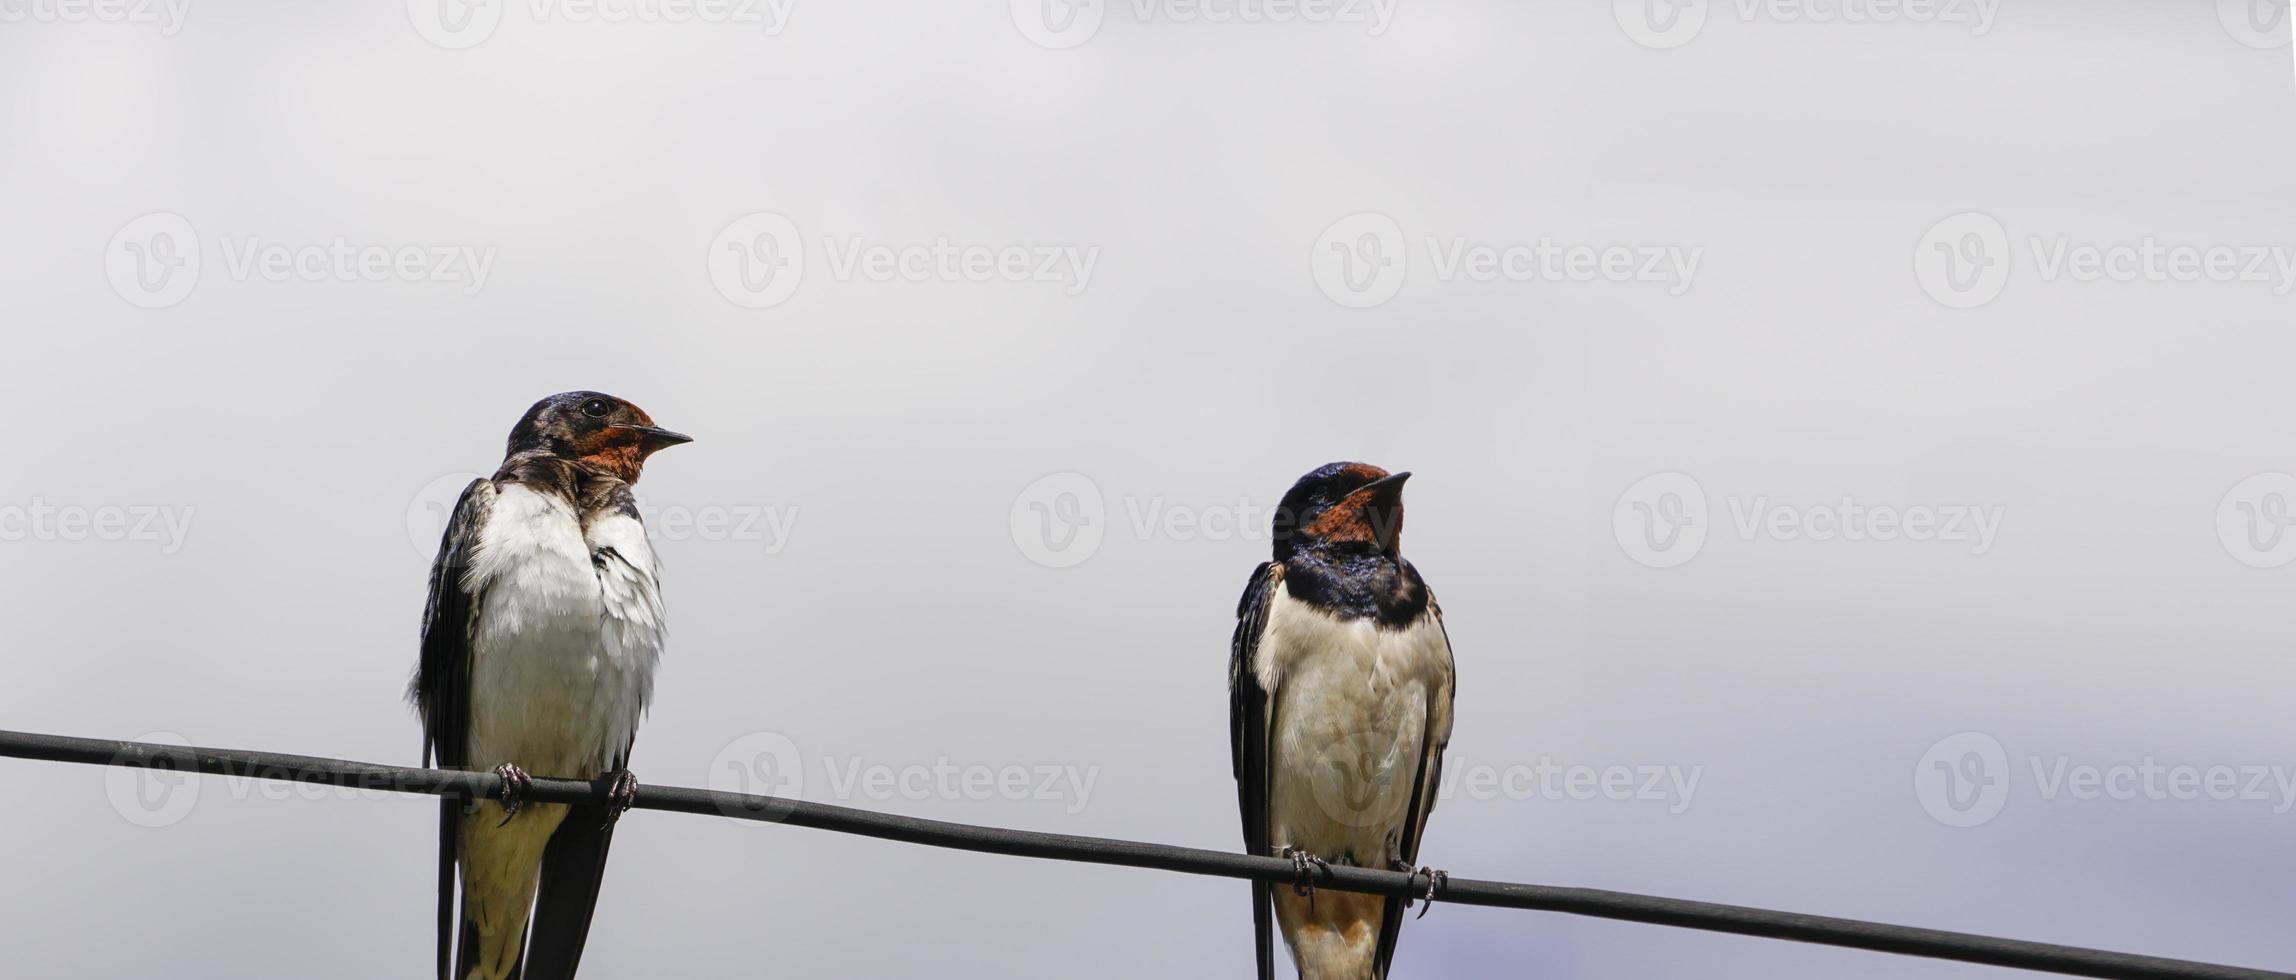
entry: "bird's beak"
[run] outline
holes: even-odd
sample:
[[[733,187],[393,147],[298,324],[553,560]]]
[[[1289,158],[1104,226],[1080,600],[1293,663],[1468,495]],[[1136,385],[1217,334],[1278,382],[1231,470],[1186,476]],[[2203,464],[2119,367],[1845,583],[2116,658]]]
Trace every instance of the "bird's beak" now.
[[[617,426],[617,428],[637,434],[640,439],[640,451],[642,455],[648,455],[661,449],[693,441],[691,437],[680,433],[653,426]]]
[[[1394,473],[1365,485],[1357,490],[1358,493],[1371,492],[1390,494],[1399,500],[1401,487],[1412,474],[1407,471]]]
[[[1406,480],[1412,475],[1408,472],[1398,472],[1385,477],[1359,488],[1349,496],[1363,497],[1362,513],[1371,526],[1375,540],[1381,550],[1391,556],[1397,555],[1400,535],[1403,522],[1402,489]]]

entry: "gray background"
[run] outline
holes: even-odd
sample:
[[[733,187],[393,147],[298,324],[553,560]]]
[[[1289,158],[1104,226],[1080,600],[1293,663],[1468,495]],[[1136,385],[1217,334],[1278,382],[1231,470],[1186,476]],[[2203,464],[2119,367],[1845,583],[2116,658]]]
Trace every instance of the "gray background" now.
[[[429,44],[404,5],[199,1],[173,34],[142,23],[0,23],[0,306],[14,434],[0,504],[189,509],[181,544],[30,534],[0,544],[10,640],[0,691],[4,727],[412,763],[419,736],[400,694],[413,661],[427,555],[412,544],[441,475],[492,468],[510,422],[539,395],[584,386],[624,395],[699,441],[656,458],[641,488],[651,506],[797,514],[787,541],[701,532],[662,542],[675,635],[634,768],[651,782],[700,785],[747,734],[787,739],[821,800],[823,763],[1097,766],[1090,800],[845,799],[961,821],[1234,847],[1223,677],[1233,603],[1265,540],[1134,532],[1126,504],[1266,508],[1301,471],[1343,457],[1414,471],[1406,547],[1444,601],[1462,675],[1452,764],[1703,767],[1687,809],[1647,800],[1453,797],[1436,812],[1423,858],[1465,876],[1590,885],[2296,970],[2294,814],[2273,801],[2043,798],[2028,761],[2296,766],[2288,702],[2292,567],[2252,568],[2218,539],[2220,498],[2250,473],[2292,469],[2290,296],[2261,283],[2082,282],[2038,272],[2027,239],[2289,247],[2290,52],[2241,44],[2208,3],[2004,3],[1994,24],[1809,22],[1717,2],[1678,48],[1638,45],[1610,4],[1400,3],[1390,24],[1194,22],[1114,4],[1084,44],[1034,45],[1004,3],[797,4],[778,36],[752,25],[583,22],[519,5],[466,51]],[[790,829],[639,812],[623,824],[587,963],[594,975],[1237,976],[1248,970],[1246,888],[1227,881],[936,851]],[[0,908],[13,973],[89,977],[414,977],[430,962],[432,807],[425,799],[265,799],[210,779],[165,827],[136,826],[93,768],[0,761]],[[1973,977],[2007,972],[1592,920],[1447,907],[1408,927],[1397,972],[1407,976]],[[1703,247],[1698,277],[1679,297],[1646,283],[1441,281],[1417,244],[1424,238]],[[1954,543],[1742,540],[1724,501],[1860,502],[2001,507],[2002,533],[1986,555]],[[823,239],[1097,247],[1089,285],[838,280]],[[448,244],[498,250],[487,284],[231,279],[218,242]],[[751,211],[785,214],[806,235],[806,276],[788,301],[757,311],[727,302],[707,270],[718,230]],[[1993,215],[2018,245],[2000,298],[1960,311],[1925,295],[1913,259],[1932,223],[1971,209]],[[1327,225],[1365,210],[1388,215],[1414,242],[1403,288],[1369,310],[1334,303],[1310,270]],[[1710,540],[1678,568],[1638,565],[1614,535],[1614,508],[1638,478],[1690,473],[1711,501]],[[142,310],[108,284],[117,230],[146,212],[177,213],[198,230],[204,268],[181,303]],[[1933,820],[1914,782],[1931,745],[1972,730],[2007,747],[2007,805],[1974,828]],[[1032,562],[1010,516],[1023,489],[1049,473],[1080,473],[1103,498],[1100,547],[1072,568]]]

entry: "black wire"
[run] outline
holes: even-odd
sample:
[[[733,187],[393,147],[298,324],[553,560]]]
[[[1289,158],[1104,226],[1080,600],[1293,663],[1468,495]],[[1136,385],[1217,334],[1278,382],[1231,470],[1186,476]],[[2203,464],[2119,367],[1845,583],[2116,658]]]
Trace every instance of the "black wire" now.
[[[1871,922],[1589,889],[1450,878],[1437,893],[1443,903],[1546,911],[2071,975],[2136,980],[2296,980],[2292,974]],[[1290,860],[1159,844],[975,826],[875,812],[814,802],[648,784],[640,787],[634,808],[693,814],[712,814],[969,851],[1290,883],[1295,873]],[[0,756],[86,764],[139,767],[469,798],[498,794],[501,782],[495,775],[371,764],[324,758],[0,731]],[[1332,865],[1317,887],[1384,895],[1422,895],[1429,885],[1424,875]],[[536,777],[526,799],[547,802],[605,803],[604,784]]]

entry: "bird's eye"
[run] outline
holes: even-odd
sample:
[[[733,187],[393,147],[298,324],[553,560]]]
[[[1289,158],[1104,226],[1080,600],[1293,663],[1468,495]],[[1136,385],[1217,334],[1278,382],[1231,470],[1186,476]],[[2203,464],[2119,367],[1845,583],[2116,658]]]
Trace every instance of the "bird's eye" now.
[[[609,405],[605,400],[593,398],[585,402],[582,407],[584,414],[593,418],[603,418],[609,413]]]

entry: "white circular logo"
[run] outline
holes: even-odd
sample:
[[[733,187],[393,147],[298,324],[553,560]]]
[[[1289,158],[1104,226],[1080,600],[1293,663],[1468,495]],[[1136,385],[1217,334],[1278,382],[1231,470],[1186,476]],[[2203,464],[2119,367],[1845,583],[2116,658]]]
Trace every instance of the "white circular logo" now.
[[[1671,471],[1648,475],[1630,486],[1614,503],[1613,533],[1624,554],[1638,563],[1651,568],[1670,568],[1689,562],[1702,548],[1708,535],[1709,517],[1707,500],[1698,481],[1684,473]]]
[[[711,240],[707,262],[710,276],[719,293],[735,305],[750,309],[766,309],[786,301],[799,286],[804,270],[804,258],[799,233],[792,219],[774,212],[756,212],[742,216],[727,225]]]
[[[2217,6],[2220,22],[2228,33],[2241,44],[2258,49],[2268,49],[2291,45],[2290,0],[2218,0]]]
[[[110,766],[105,769],[105,790],[111,806],[122,818],[139,827],[156,828],[174,825],[189,815],[197,803],[200,784],[199,775],[187,758],[175,758],[163,753],[150,760],[149,766]],[[191,743],[178,733],[159,731],[139,735],[132,741],[176,748],[188,748]]]
[[[406,526],[410,542],[418,554],[426,560],[433,559],[442,549],[443,537],[462,494],[472,481],[484,478],[483,474],[458,472],[439,476],[423,486],[409,502],[405,515]]]
[[[1407,254],[1403,231],[1395,220],[1377,212],[1361,212],[1338,219],[1325,229],[1312,246],[1311,269],[1317,285],[1328,298],[1347,309],[1364,309],[1379,306],[1393,297],[1403,285],[1407,274]]]
[[[1296,762],[1299,771],[1306,774],[1321,816],[1344,827],[1360,829],[1391,823],[1400,809],[1399,800],[1408,794],[1417,767],[1400,757],[1404,743],[1393,734],[1368,731],[1342,734],[1323,744],[1301,746],[1314,751],[1313,757]]]
[[[1104,0],[1009,0],[1011,17],[1018,30],[1032,42],[1044,48],[1056,50],[1072,48],[1089,41],[1097,32],[1105,17]]]
[[[1637,43],[1649,48],[1663,50],[1681,46],[1696,38],[1705,23],[1707,15],[1707,0],[1613,0],[1615,18],[1625,34]]]
[[[1107,523],[1103,498],[1096,482],[1078,472],[1059,472],[1042,477],[1024,488],[1013,501],[1009,516],[1011,538],[1023,555],[1036,564],[1049,568],[1073,567],[1091,558],[1103,541]]]
[[[762,731],[745,734],[728,743],[713,757],[704,783],[711,791],[772,799],[719,800],[718,806],[726,815],[748,822],[772,823],[786,817],[791,808],[786,804],[803,798],[803,759],[793,740],[777,732]]]
[[[1986,733],[1971,731],[1948,736],[1933,744],[1917,762],[1912,778],[1915,796],[1929,815],[1944,825],[1960,828],[1973,827],[1989,822],[2001,812],[2009,797],[2009,769],[2007,756],[2000,742]]]
[[[1984,305],[1999,296],[2008,282],[2011,255],[2007,233],[1998,221],[1986,213],[1971,211],[1950,216],[1932,225],[1917,242],[1913,259],[1916,278],[1923,291],[1937,302],[1952,309],[1970,309]]]
[[[408,18],[415,30],[429,43],[444,49],[457,50],[473,47],[489,38],[499,25],[503,12],[503,0],[406,0]]]
[[[186,218],[171,212],[151,212],[124,224],[110,239],[105,254],[106,275],[115,292],[130,303],[143,309],[160,309],[173,306],[188,296],[196,285],[201,269],[201,255],[195,230]]]
[[[2229,556],[2253,568],[2278,568],[2296,560],[2296,476],[2278,472],[2254,474],[2234,485],[2221,498],[2214,515],[2218,539]]]

